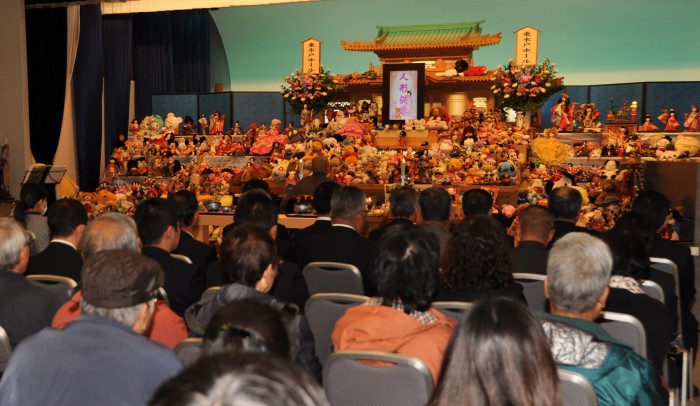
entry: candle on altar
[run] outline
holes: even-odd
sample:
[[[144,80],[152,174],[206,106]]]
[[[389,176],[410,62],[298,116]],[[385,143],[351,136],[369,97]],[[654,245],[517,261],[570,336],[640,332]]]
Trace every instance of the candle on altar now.
[[[402,159],[401,161],[400,168],[401,172],[401,176],[404,177],[405,175],[406,164],[405,163],[405,159]]]

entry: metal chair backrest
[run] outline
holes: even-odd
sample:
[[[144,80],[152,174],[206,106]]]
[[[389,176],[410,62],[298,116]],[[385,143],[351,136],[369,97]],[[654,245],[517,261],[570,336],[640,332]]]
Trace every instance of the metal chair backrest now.
[[[202,353],[202,348],[203,338],[188,338],[182,341],[181,341],[173,348],[173,352],[177,355],[186,367],[187,367],[195,363],[200,357]]]
[[[0,374],[5,371],[8,362],[12,352],[12,349],[9,340],[9,338],[5,330],[0,325]]]
[[[562,405],[591,406],[597,406],[597,395],[592,384],[587,378],[580,374],[575,372],[561,369],[558,369],[558,373],[560,381],[560,390]]]
[[[639,320],[633,316],[626,314],[614,312],[603,311],[597,322],[611,337],[631,347],[637,353],[641,356],[646,358],[647,352],[647,347],[645,331],[643,326]]]
[[[678,270],[674,262],[666,258],[654,257],[650,257],[650,267],[673,276],[675,284],[675,292],[677,300],[676,302],[677,308],[678,322],[677,335],[682,335],[683,330],[681,313],[680,296],[680,290]]]
[[[35,275],[27,275],[26,278],[36,285],[49,290],[53,293],[63,302],[65,302],[69,300],[75,292],[75,290],[78,285],[76,281],[69,277],[46,274],[37,274]]]
[[[645,294],[661,302],[661,303],[665,303],[664,292],[660,285],[653,281],[649,280],[644,280],[640,286]]]
[[[313,262],[306,265],[303,270],[303,274],[310,295],[321,293],[344,293],[349,294],[364,295],[364,290],[362,281],[362,277],[358,268],[351,264],[332,262]]]
[[[331,338],[331,334],[335,326],[336,321],[344,314],[347,309],[361,304],[370,299],[366,296],[347,294],[322,293],[313,295],[307,300],[304,310],[304,314],[314,337],[316,355],[322,364],[333,351],[333,347]]]
[[[200,301],[208,301],[212,299],[221,288],[221,286],[213,286],[208,288],[203,292],[201,296]]]
[[[429,402],[433,391],[433,380],[430,372],[421,360],[392,353],[386,353],[370,351],[342,351],[333,354],[327,359],[324,365],[323,380],[327,396],[331,406],[380,405],[423,406]]]
[[[445,315],[455,320],[459,320],[464,312],[471,308],[473,304],[469,302],[449,301],[440,301],[436,302],[433,302],[431,306],[435,308]]]
[[[188,257],[184,255],[180,254],[171,253],[170,255],[171,257],[182,261],[188,264],[193,264],[192,260]]]
[[[523,287],[523,292],[528,304],[529,309],[533,312],[544,312],[548,311],[547,300],[544,293],[544,283],[546,276],[541,274],[519,273],[514,273],[513,276],[516,282],[520,283]]]

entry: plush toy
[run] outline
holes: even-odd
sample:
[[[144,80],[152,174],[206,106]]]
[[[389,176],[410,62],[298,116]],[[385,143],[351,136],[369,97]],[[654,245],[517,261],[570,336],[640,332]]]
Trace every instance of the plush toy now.
[[[449,77],[460,76],[464,76],[464,71],[468,69],[469,65],[467,61],[463,59],[460,59],[455,62],[454,68],[445,70],[444,72],[440,72],[436,73],[436,76]]]
[[[466,76],[482,76],[486,74],[488,70],[486,66],[472,66],[467,69],[467,70],[463,72],[465,77]]]
[[[603,174],[606,179],[615,179],[615,178],[618,173],[618,162],[614,160],[609,160],[605,162]]]
[[[694,157],[700,150],[700,142],[696,137],[684,135],[680,135],[676,138],[675,149],[679,153],[679,157],[685,158],[688,157]]]
[[[284,182],[287,176],[287,169],[289,165],[289,160],[278,159],[277,162],[273,168],[271,176],[271,180],[274,182]]]
[[[109,191],[109,190],[104,189],[99,191],[98,191],[96,195],[96,203],[105,205],[112,202],[116,202],[117,199],[115,194]]]
[[[174,134],[178,134],[179,132],[179,126],[183,121],[184,120],[180,117],[175,116],[174,113],[171,112],[167,114],[164,124],[165,122],[165,129],[174,132]]]
[[[353,144],[352,146],[351,144],[345,146],[343,152],[343,158],[344,164],[347,168],[348,167],[357,163],[358,161],[358,155],[356,149]]]

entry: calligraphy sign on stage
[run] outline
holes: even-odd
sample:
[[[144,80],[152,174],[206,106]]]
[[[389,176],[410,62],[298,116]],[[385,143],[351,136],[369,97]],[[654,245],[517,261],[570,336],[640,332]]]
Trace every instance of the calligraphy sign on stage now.
[[[318,74],[320,70],[321,60],[321,52],[320,41],[314,38],[310,38],[302,42],[302,72],[306,74]]]
[[[514,32],[516,35],[516,52],[515,65],[522,66],[529,66],[537,64],[538,56],[538,36],[539,30],[529,26],[526,26]]]

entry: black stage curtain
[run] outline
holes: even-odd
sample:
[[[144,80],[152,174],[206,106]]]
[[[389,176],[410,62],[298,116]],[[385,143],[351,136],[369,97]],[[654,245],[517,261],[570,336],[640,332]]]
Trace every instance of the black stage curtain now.
[[[79,43],[74,70],[73,83],[75,109],[76,139],[78,154],[78,161],[79,183],[81,190],[93,190],[98,186],[100,172],[102,129],[102,69],[103,65],[102,44],[102,17],[99,5],[80,6],[80,34]]]
[[[130,84],[132,69],[132,23],[133,19],[131,15],[105,15],[103,19],[104,68],[105,140],[105,160],[106,162],[117,144],[117,138],[120,133],[126,135],[128,123],[130,122],[129,111],[129,102]]]
[[[52,164],[57,148],[60,136],[64,108],[66,75],[67,51],[67,14],[65,8],[51,8],[47,9],[32,9],[26,10],[26,29],[28,80],[28,93],[30,136],[30,149],[35,160],[40,163]]]
[[[210,64],[208,11],[204,10],[183,11],[152,13],[142,13],[134,15],[133,39],[134,53],[135,106],[137,117],[141,118],[152,114],[151,96],[155,94],[188,93],[205,93],[210,91]]]

